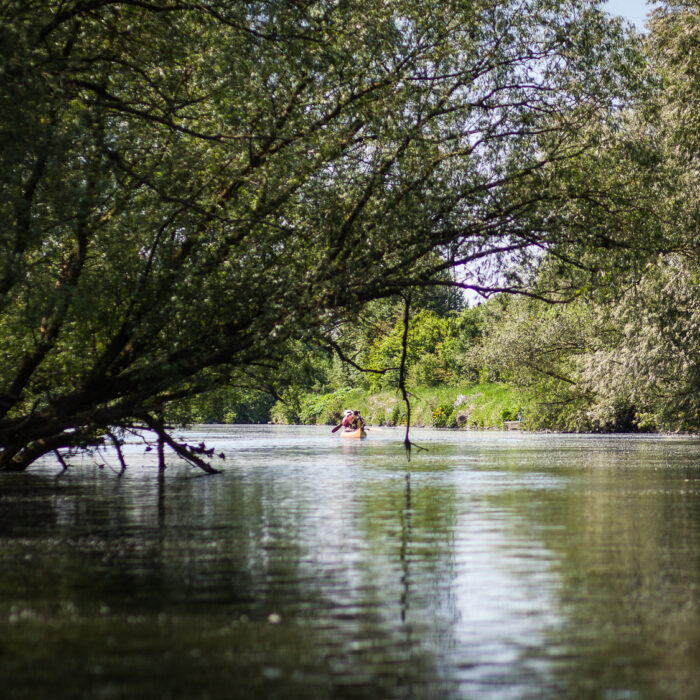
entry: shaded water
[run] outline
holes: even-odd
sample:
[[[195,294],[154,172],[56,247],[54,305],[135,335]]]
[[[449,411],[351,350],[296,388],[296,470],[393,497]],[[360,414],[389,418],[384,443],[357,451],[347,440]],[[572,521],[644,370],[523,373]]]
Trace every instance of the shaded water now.
[[[119,480],[113,454],[101,470],[88,461],[57,478],[58,465],[46,461],[26,474],[0,474],[0,693],[3,698],[586,698],[700,698],[700,441],[688,438],[575,436],[414,430],[413,439],[429,449],[405,461],[399,431],[372,432],[366,441],[345,441],[321,427],[206,427],[191,435],[226,453],[225,473],[209,478],[172,460],[164,478],[158,479],[153,456],[136,443],[128,447],[130,469]]]

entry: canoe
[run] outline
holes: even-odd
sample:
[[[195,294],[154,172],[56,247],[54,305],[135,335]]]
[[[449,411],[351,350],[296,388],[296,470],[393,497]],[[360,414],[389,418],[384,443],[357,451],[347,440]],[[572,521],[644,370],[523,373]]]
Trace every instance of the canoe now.
[[[366,437],[366,432],[362,428],[358,428],[355,430],[343,430],[341,433],[341,437],[346,438],[362,438]]]

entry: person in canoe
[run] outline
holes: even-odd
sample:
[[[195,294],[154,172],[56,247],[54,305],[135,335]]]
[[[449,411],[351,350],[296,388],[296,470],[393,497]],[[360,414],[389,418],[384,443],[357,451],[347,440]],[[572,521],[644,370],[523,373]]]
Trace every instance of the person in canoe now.
[[[343,418],[340,424],[333,428],[332,432],[335,432],[341,428],[343,428],[343,432],[346,433],[354,432],[360,428],[365,429],[365,422],[361,415],[359,410],[354,410],[346,409],[343,414]]]
[[[366,427],[366,423],[359,410],[355,410],[353,413],[353,429],[361,428],[364,431]]]
[[[344,412],[344,416],[341,424],[344,430],[351,430],[355,429],[354,422],[355,424],[354,416],[354,412],[347,408]]]

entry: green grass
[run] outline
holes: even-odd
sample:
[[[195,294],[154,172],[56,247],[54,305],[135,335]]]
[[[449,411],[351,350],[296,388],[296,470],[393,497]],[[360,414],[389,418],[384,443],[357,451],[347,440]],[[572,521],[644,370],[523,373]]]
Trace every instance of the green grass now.
[[[411,406],[411,423],[415,426],[427,426],[445,428],[503,428],[504,421],[516,420],[522,410],[522,398],[516,390],[504,384],[492,383],[481,383],[476,385],[419,387],[412,389]],[[400,425],[406,423],[406,407],[398,391],[386,391],[372,394],[359,388],[319,396],[310,394],[300,397],[298,411],[290,413],[289,407],[277,406],[272,411],[273,420],[280,423],[291,422],[326,424],[339,423],[344,408],[359,409],[369,425]]]

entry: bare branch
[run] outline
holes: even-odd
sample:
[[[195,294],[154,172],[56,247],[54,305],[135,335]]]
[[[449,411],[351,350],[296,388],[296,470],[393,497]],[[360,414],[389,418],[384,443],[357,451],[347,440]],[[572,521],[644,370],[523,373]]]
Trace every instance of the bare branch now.
[[[422,447],[411,441],[409,435],[411,419],[411,412],[410,395],[406,387],[406,375],[408,347],[408,337],[410,314],[410,304],[411,296],[409,291],[404,297],[404,307],[402,345],[402,352],[399,373],[399,387],[407,410],[406,429],[404,443],[407,459],[410,463],[412,448],[414,447],[420,450],[424,450],[427,448]]]

